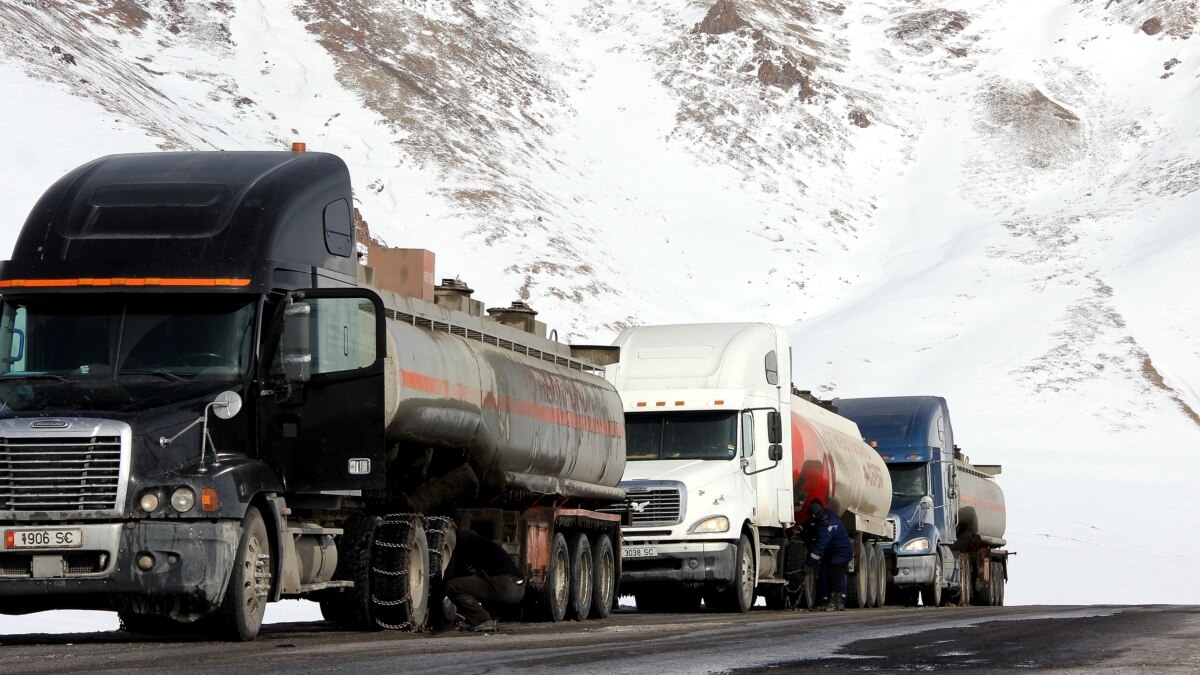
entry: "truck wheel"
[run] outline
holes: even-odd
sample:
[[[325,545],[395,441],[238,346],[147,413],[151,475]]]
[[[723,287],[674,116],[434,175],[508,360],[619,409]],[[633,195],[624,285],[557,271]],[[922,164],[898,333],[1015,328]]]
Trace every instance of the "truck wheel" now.
[[[456,524],[452,519],[444,517],[425,517],[425,524],[429,555],[430,599],[430,624],[436,629],[444,629],[452,626],[455,618],[456,608],[445,596],[444,575],[453,554],[457,538]]]
[[[272,553],[266,525],[258,508],[250,505],[242,522],[240,539],[224,599],[215,618],[216,633],[222,638],[233,641],[249,641],[256,637],[260,629],[271,591],[272,571]]]
[[[868,581],[870,576],[867,563],[867,545],[864,543],[857,547],[853,575],[847,579],[848,595],[845,602],[846,608],[863,608],[868,606]]]
[[[992,562],[993,600],[995,606],[1003,606],[1004,602],[1004,589],[1003,566],[998,562]]]
[[[560,622],[566,617],[570,596],[570,561],[567,544],[562,532],[556,533],[552,541],[549,564],[546,573],[544,596],[549,620],[553,622]]]
[[[887,562],[886,557],[881,547],[877,543],[876,548],[876,602],[874,606],[878,607],[882,607],[886,606],[887,592]]]
[[[430,558],[429,569],[430,580],[434,584],[440,583],[452,557],[457,539],[457,532],[454,520],[444,517],[425,517],[426,536]]]
[[[941,606],[942,600],[942,586],[943,572],[941,556],[935,553],[934,576],[932,583],[922,586],[920,592],[922,603],[928,607],[937,607]]]
[[[380,630],[371,619],[370,610],[371,589],[370,584],[370,561],[375,532],[381,521],[380,517],[373,515],[357,515],[349,518],[343,525],[343,534],[338,537],[337,544],[339,557],[333,580],[353,581],[354,587],[326,592],[320,601],[321,615],[328,621],[350,630]]]
[[[865,542],[863,548],[864,567],[860,569],[859,573],[864,577],[865,585],[865,601],[862,606],[865,608],[870,608],[876,606],[877,600],[877,590],[876,586],[877,570],[876,550],[872,543]]]
[[[959,558],[960,570],[960,584],[957,593],[957,604],[960,606],[970,606],[972,598],[972,575],[969,555],[964,554]]]
[[[371,614],[375,624],[384,629],[417,632],[423,630],[428,619],[429,601],[429,549],[422,517],[416,514],[392,514],[383,518],[375,532],[375,540],[372,548],[370,581]]]
[[[755,557],[753,548],[748,537],[744,533],[740,538],[738,543],[735,562],[734,577],[729,587],[721,593],[724,604],[724,611],[740,613],[748,613],[755,602]]]
[[[581,621],[587,619],[590,612],[593,595],[593,585],[594,575],[591,543],[583,532],[575,535],[570,545],[570,584],[569,595],[570,615],[576,620]]]
[[[607,618],[611,614],[616,587],[616,571],[615,558],[611,541],[608,536],[599,533],[592,544],[592,560],[594,575],[592,587],[593,595],[589,617],[602,619]]]

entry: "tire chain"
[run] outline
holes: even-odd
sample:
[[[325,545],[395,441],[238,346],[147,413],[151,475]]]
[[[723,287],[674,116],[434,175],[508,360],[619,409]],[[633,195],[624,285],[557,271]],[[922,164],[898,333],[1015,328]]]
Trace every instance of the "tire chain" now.
[[[414,524],[420,521],[422,515],[414,513],[395,513],[384,516],[375,532],[375,553],[372,557],[371,572],[376,578],[371,587],[371,603],[374,609],[372,613],[375,624],[389,630],[407,630],[415,628],[410,620],[394,621],[410,614],[409,606],[412,600],[409,590],[408,552],[412,546]]]

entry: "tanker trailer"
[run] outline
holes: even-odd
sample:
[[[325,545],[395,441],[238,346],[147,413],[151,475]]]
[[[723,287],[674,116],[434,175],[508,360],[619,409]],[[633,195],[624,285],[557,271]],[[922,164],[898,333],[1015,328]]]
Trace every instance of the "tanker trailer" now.
[[[421,628],[428,621],[429,593],[452,549],[456,524],[473,528],[506,546],[552,619],[607,614],[619,569],[619,517],[589,509],[623,496],[617,485],[625,458],[620,399],[593,364],[545,335],[527,307],[488,311],[457,283],[433,288],[433,253],[377,246],[354,210],[349,171],[341,158],[297,147],[291,152],[172,152],[107,156],[74,169],[48,189],[28,216],[9,260],[0,265],[0,395],[6,403],[0,411],[0,613],[17,614],[57,609],[113,610],[131,631],[204,630],[235,641],[255,638],[268,603],[285,597],[320,600],[326,616],[352,628]]]
[[[624,465],[624,430],[620,399],[612,386],[597,375],[599,367],[572,356],[569,348],[541,337],[545,327],[532,319],[536,313],[521,302],[483,316],[464,283],[447,279],[435,290],[435,304],[378,288],[387,312],[383,418],[387,443],[387,488],[377,496],[378,508],[353,529],[362,540],[420,544],[422,524],[430,555],[429,574],[436,583],[452,552],[455,527],[467,527],[502,544],[516,560],[531,591],[526,604],[552,620],[606,617],[612,608],[619,574],[620,517],[588,509],[622,500],[625,494],[617,487]],[[420,589],[368,579],[372,615],[377,624],[414,624],[413,612],[395,612]],[[349,608],[360,607],[369,598],[343,593],[322,603],[331,618],[353,625],[361,619]]]
[[[1002,604],[1009,552],[1004,550],[1005,506],[1002,492],[993,477],[1000,473],[1000,466],[972,466],[957,448],[945,398],[929,396],[836,399],[840,411],[858,424],[865,438],[876,448],[892,477],[893,491],[889,517],[897,529],[896,545],[888,546],[890,602],[900,604],[938,606],[949,600],[960,604]]]
[[[618,335],[619,361],[606,367],[606,376],[620,391],[625,409],[628,460],[620,486],[626,490],[625,507],[632,522],[625,527],[621,593],[634,596],[639,611],[699,610],[748,612],[759,594],[772,608],[812,602],[812,584],[803,565],[808,552],[803,537],[794,531],[798,508],[815,499],[832,507],[854,532],[863,582],[881,571],[873,557],[878,539],[886,537],[887,476],[878,457],[863,445],[852,423],[793,394],[788,381],[792,360],[785,330],[766,323],[720,323],[633,327]]]
[[[817,400],[807,392],[793,392],[792,435],[795,517],[798,523],[807,523],[809,506],[814,500],[841,518],[854,546],[855,554],[848,577],[847,606],[863,608],[880,606],[886,603],[886,563],[882,548],[892,542],[893,530],[887,519],[891,488],[891,480],[881,459],[863,440],[856,425],[841,415],[830,402]],[[800,576],[796,566],[804,557],[800,556],[793,561],[790,584],[791,604],[811,607],[815,599],[815,579],[810,575]],[[799,527],[791,537],[793,546],[804,543],[805,531]]]

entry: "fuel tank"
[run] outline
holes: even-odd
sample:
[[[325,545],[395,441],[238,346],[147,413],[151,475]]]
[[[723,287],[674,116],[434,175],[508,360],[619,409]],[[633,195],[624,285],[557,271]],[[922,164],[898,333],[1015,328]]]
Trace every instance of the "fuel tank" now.
[[[883,461],[875,451],[863,441],[856,425],[851,421],[806,400],[793,396],[791,418],[794,492],[797,522],[806,522],[808,504],[818,500],[840,517],[849,511],[878,525],[886,521],[891,502],[891,478]]]
[[[544,494],[613,501],[623,500],[624,493],[617,486],[625,468],[624,418],[620,398],[613,386],[600,377],[515,351],[513,343],[498,338],[493,345],[467,337],[473,331],[462,331],[463,336],[389,319],[387,323],[387,345],[385,423],[388,440],[436,449],[465,450],[484,484],[492,491],[512,489]]]
[[[1002,489],[991,477],[975,469],[957,457],[955,462],[959,494],[958,538],[961,545],[964,539],[973,544],[983,543],[994,545],[1005,545],[1004,537],[1006,526],[1006,508]]]

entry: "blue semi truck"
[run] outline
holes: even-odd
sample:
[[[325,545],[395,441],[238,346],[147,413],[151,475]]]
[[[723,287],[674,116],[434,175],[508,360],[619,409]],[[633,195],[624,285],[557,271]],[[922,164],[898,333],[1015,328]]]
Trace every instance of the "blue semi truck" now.
[[[1000,465],[971,465],[955,443],[946,399],[934,396],[907,396],[899,397],[837,399],[833,402],[840,414],[856,422],[865,440],[879,452],[891,475],[893,494],[889,518],[895,525],[896,539],[885,551],[888,564],[888,604],[916,605],[919,598],[926,607],[947,604],[1003,605],[1009,552],[1004,549],[1006,514],[1003,492],[993,478],[1000,473]]]

